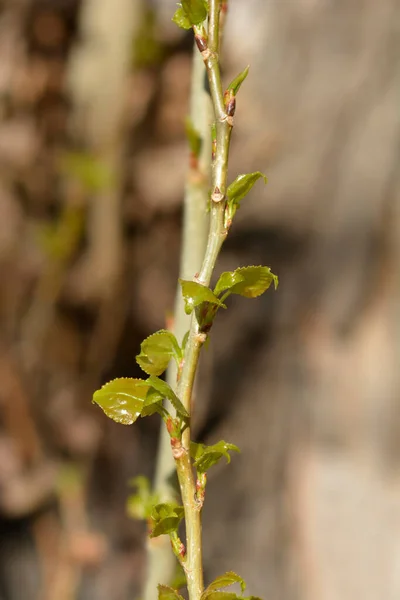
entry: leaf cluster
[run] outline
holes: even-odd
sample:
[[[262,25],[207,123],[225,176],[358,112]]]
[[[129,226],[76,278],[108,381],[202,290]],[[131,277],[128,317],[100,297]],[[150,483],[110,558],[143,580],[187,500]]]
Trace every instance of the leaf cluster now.
[[[231,571],[217,578],[211,583],[210,583],[201,596],[201,600],[260,600],[260,598],[253,596],[244,597],[243,594],[246,588],[246,584],[242,577]],[[184,600],[182,596],[176,590],[171,587],[163,585],[158,585],[158,600]],[[226,588],[236,584],[240,585],[241,595],[233,592],[222,591]]]
[[[216,314],[219,308],[226,308],[225,301],[231,294],[252,298],[258,297],[266,291],[273,282],[275,289],[278,287],[278,277],[272,273],[269,267],[259,266],[249,266],[222,273],[217,282],[213,290],[195,281],[179,280],[181,285],[185,306],[185,313],[190,314],[195,310],[197,320],[199,324],[200,330],[207,333],[210,329]]]

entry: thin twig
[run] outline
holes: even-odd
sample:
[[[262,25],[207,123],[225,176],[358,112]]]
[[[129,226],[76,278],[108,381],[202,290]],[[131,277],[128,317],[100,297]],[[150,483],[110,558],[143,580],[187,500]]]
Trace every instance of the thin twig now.
[[[211,206],[210,227],[206,251],[201,270],[196,280],[205,285],[209,285],[218,255],[227,234],[224,224],[224,217],[226,202],[227,175],[230,137],[233,121],[232,117],[226,113],[219,65],[219,30],[220,0],[210,0],[209,7],[208,48],[202,51],[207,73],[214,110],[216,134],[216,146],[212,167]],[[190,600],[199,600],[203,591],[202,544],[201,537],[201,521],[200,508],[196,500],[196,490],[190,458],[190,428],[183,433],[181,455],[175,458],[185,513],[187,555],[185,565],[189,596]],[[182,373],[177,393],[190,415],[194,384],[201,348],[207,337],[200,329],[195,313],[193,313]]]

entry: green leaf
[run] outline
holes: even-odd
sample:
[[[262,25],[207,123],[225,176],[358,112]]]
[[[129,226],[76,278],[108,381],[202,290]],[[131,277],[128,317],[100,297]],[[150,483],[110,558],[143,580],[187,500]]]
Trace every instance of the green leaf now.
[[[179,4],[177,9],[172,19],[180,28],[187,30],[191,29],[192,25],[185,11],[181,5]]]
[[[151,492],[150,483],[148,478],[144,476],[138,476],[129,481],[130,485],[137,488],[137,492],[129,496],[127,502],[127,512],[130,517],[136,519],[147,519],[150,517],[153,507],[158,501],[158,495]]]
[[[190,117],[185,118],[185,124],[186,134],[189,144],[190,149],[193,155],[198,158],[200,153],[202,144],[202,140],[200,135],[198,131],[196,130]]]
[[[209,302],[223,308],[227,308],[209,288],[197,282],[179,279],[182,289],[182,293],[184,300],[186,314],[191,314],[194,308],[205,302]]]
[[[227,204],[225,214],[225,226],[229,228],[237,209],[239,209],[241,200],[244,198],[254,185],[258,179],[263,178],[265,183],[267,183],[267,179],[265,175],[258,171],[253,173],[239,175],[232,184],[231,183],[227,190]]]
[[[187,343],[189,338],[190,331],[188,330],[184,335],[182,341],[181,349],[182,347],[182,353],[184,353],[186,348]]]
[[[143,408],[141,413],[141,417],[149,416],[157,413],[164,416],[169,414],[163,406],[163,398],[158,391],[151,387],[147,393]]]
[[[229,571],[215,579],[206,589],[212,591],[228,587],[236,583],[240,584],[241,590],[243,594],[246,588],[246,584],[242,577],[241,577],[233,571]]]
[[[188,18],[192,25],[198,25],[202,23],[207,17],[208,13],[207,4],[205,0],[181,0],[181,4]]]
[[[221,600],[224,598],[228,600],[228,596],[219,596],[215,593],[222,588],[225,588],[235,584],[240,584],[242,594],[246,588],[245,580],[238,575],[232,571],[230,571],[219,577],[214,580],[206,589],[202,595],[202,599],[213,600]],[[233,597],[238,597],[235,593]]]
[[[160,535],[166,534],[177,531],[181,520],[184,516],[184,507],[171,503],[162,503],[154,506],[151,513],[150,520],[152,529],[150,537],[157,537]]]
[[[206,0],[183,0],[178,5],[178,7],[172,19],[178,26],[184,29],[190,29],[194,25],[199,25],[207,18],[208,10]]]
[[[167,398],[171,403],[175,409],[177,413],[177,415],[183,419],[187,420],[189,419],[189,415],[187,411],[183,405],[170,386],[164,381],[154,376],[150,376],[146,381],[148,384],[150,386],[160,394],[162,398]]]
[[[201,600],[243,600],[242,597],[237,595],[237,594],[230,592],[219,591],[209,592],[205,591],[201,596]]]
[[[182,596],[176,590],[171,587],[164,585],[159,584],[158,587],[158,600],[184,600]]]
[[[218,296],[224,291],[229,290],[234,287],[237,283],[243,282],[244,278],[238,271],[238,269],[234,271],[223,272],[220,276],[214,289],[214,293]]]
[[[171,587],[177,590],[186,587],[187,584],[184,570],[181,564],[177,561],[176,563],[175,572],[173,579],[171,581]]]
[[[235,445],[222,440],[216,444],[208,446],[200,443],[190,442],[190,453],[194,463],[193,463],[198,473],[204,473],[212,466],[219,462],[219,461],[224,455],[228,464],[231,459],[229,452],[230,451],[240,452],[239,448]]]
[[[135,422],[140,415],[143,408],[149,386],[142,379],[120,378],[109,382],[103,385],[101,389],[96,391],[93,396],[93,402],[99,405],[108,417],[119,423],[129,425]]]
[[[229,85],[227,89],[232,91],[235,97],[242,84],[246,78],[249,72],[249,66],[247,66],[238,76],[234,78],[232,82]]]
[[[250,298],[254,298],[264,293],[270,286],[272,282],[277,290],[278,282],[278,277],[272,273],[269,267],[261,266],[250,266],[239,268],[234,271],[222,273],[214,289],[214,294],[219,295],[225,291],[224,299],[230,294],[235,294]]]
[[[141,344],[141,349],[140,354],[136,356],[136,361],[143,370],[149,375],[161,375],[166,369],[171,358],[175,358],[178,365],[181,358],[181,351],[174,335],[169,330],[159,330],[144,340]]]
[[[263,174],[258,171],[248,174],[244,174],[238,175],[236,179],[229,186],[227,190],[228,201],[232,203],[239,204],[241,200],[245,197],[257,181],[258,179],[263,178],[265,183],[267,183],[267,177]]]

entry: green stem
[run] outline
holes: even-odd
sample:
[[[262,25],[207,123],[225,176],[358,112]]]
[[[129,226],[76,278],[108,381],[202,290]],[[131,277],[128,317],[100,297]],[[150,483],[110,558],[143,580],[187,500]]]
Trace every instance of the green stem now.
[[[226,196],[228,163],[232,118],[226,114],[218,59],[219,41],[219,22],[220,0],[210,0],[209,6],[208,51],[202,53],[206,68],[214,110],[216,130],[216,148],[212,167],[211,208],[210,227],[206,250],[201,270],[196,279],[201,283],[208,286],[220,251],[227,234],[224,224],[224,216],[226,205]],[[182,456],[176,459],[177,470],[185,512],[187,555],[185,566],[190,600],[200,600],[204,587],[203,580],[200,506],[196,501],[196,490],[190,456],[190,428],[183,433],[182,444]],[[182,373],[178,388],[179,397],[190,414],[194,384],[201,348],[206,338],[205,334],[201,332],[195,315],[193,312]]]
[[[185,511],[186,543],[186,558],[183,564],[186,578],[189,596],[189,600],[199,600],[204,589],[202,559],[201,528],[201,508],[196,500],[196,491],[191,461],[189,451],[183,448],[182,456],[176,459],[176,468],[181,490],[183,504]]]
[[[189,600],[199,600],[204,589],[202,556],[201,513],[201,508],[196,498],[196,489],[190,454],[190,430],[188,427],[183,433],[181,455],[175,458],[177,472],[185,514],[186,540],[186,558],[184,566],[189,596]],[[205,340],[205,335],[199,333],[190,337],[185,355],[185,365],[187,365],[178,387],[178,392],[182,402],[190,414],[192,394],[202,344]]]

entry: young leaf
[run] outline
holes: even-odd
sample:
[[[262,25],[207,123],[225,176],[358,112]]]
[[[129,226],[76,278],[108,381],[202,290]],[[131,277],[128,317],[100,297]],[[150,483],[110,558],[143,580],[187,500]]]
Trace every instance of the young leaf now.
[[[201,137],[199,133],[195,128],[191,119],[188,116],[185,121],[185,126],[186,134],[189,144],[190,149],[193,155],[198,158],[200,153],[202,142]]]
[[[237,269],[236,271],[223,272],[220,276],[214,289],[214,293],[218,296],[224,291],[232,288],[238,283],[242,282],[244,278]]]
[[[141,413],[141,417],[149,416],[156,413],[160,414],[162,416],[168,415],[168,411],[163,407],[163,398],[161,394],[153,388],[150,388],[147,393],[143,408]]]
[[[228,587],[237,583],[240,584],[241,590],[243,594],[246,588],[246,584],[244,580],[238,575],[232,571],[230,571],[217,578],[208,586],[203,595],[204,596],[210,592],[213,592],[222,588]]]
[[[207,18],[208,12],[206,0],[181,0],[181,4],[188,18],[192,25],[199,25]]]
[[[215,303],[205,302],[199,305],[195,310],[196,312],[196,317],[198,321],[200,330],[205,333],[208,333],[212,326],[214,319],[219,308]]]
[[[207,590],[201,595],[201,600],[243,600],[243,598],[232,592],[216,591],[207,592]]]
[[[219,295],[226,290],[224,298],[231,294],[235,294],[250,298],[254,298],[264,293],[270,286],[272,282],[277,290],[278,282],[278,277],[272,273],[269,267],[261,266],[240,267],[232,272],[226,272],[222,273],[215,287],[214,294]]]
[[[178,416],[185,420],[189,420],[189,415],[182,403],[176,395],[170,386],[164,381],[154,376],[150,376],[146,381],[148,384],[150,386],[160,394],[162,398],[167,398],[171,403],[175,409]]]
[[[190,331],[188,330],[184,335],[182,340],[182,344],[181,349],[182,347],[182,353],[184,353],[186,348],[187,343],[189,338]]]
[[[184,600],[182,596],[174,589],[171,587],[164,585],[159,584],[158,587],[158,600]]]
[[[225,455],[228,464],[231,459],[229,451],[241,452],[236,445],[222,441],[210,446],[209,446],[192,442],[190,444],[190,453],[194,462],[194,466],[199,474],[204,473],[212,466],[219,462],[219,460]]]
[[[229,85],[227,89],[232,91],[235,97],[242,84],[246,78],[248,74],[249,70],[249,66],[247,66],[238,76],[234,78],[232,82]]]
[[[181,5],[179,4],[177,9],[173,17],[172,16],[172,21],[176,23],[180,28],[187,30],[191,29],[192,25],[185,11]]]
[[[144,340],[141,344],[141,349],[140,354],[136,356],[136,360],[140,367],[149,375],[161,375],[166,369],[171,358],[175,358],[179,365],[181,357],[181,351],[174,335],[169,330],[159,330]]]
[[[244,174],[238,175],[236,179],[229,186],[227,190],[228,202],[238,205],[243,198],[247,195],[258,179],[263,178],[265,183],[267,183],[267,177],[263,174],[258,171],[248,174]]]
[[[174,576],[172,580],[171,581],[171,587],[177,590],[186,587],[187,583],[186,582],[186,578],[184,570],[179,562],[176,563],[176,568]]]
[[[149,387],[142,379],[120,378],[109,382],[103,385],[101,389],[96,391],[93,396],[93,402],[99,405],[108,417],[119,423],[129,425],[135,422],[141,413]]]
[[[158,535],[167,534],[178,530],[180,522],[184,516],[184,507],[171,503],[162,503],[154,506],[150,518],[152,529],[150,536],[151,538],[160,536]]]
[[[204,302],[208,302],[224,308],[227,308],[212,291],[212,290],[205,286],[193,281],[179,279],[182,289],[182,293],[184,300],[186,314],[190,314],[196,306],[198,306]]]

